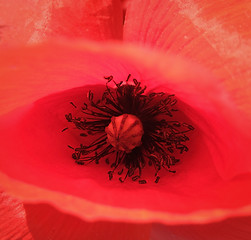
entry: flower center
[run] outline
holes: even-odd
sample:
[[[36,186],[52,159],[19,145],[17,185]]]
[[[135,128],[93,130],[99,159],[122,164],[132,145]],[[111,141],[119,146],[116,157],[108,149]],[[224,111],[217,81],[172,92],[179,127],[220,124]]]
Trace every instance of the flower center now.
[[[155,182],[158,183],[160,178],[159,171],[164,169],[172,173],[176,172],[170,168],[180,161],[176,156],[188,151],[188,147],[184,144],[189,140],[187,133],[194,129],[190,124],[171,119],[177,110],[175,107],[177,101],[174,96],[163,92],[145,94],[146,87],[142,87],[140,82],[135,79],[129,85],[130,74],[126,81],[118,83],[114,81],[113,76],[107,77],[106,89],[100,99],[95,99],[92,91],[89,91],[87,95],[89,102],[82,105],[80,116],[74,116],[70,113],[65,115],[68,122],[73,123],[80,132],[80,136],[87,137],[90,135],[97,136],[95,140],[88,145],[81,144],[76,148],[68,146],[75,151],[71,156],[77,164],[84,165],[94,162],[98,165],[101,160],[109,164],[111,169],[108,173],[110,181],[115,173],[121,176],[119,179],[123,183],[129,176],[133,181],[137,181],[141,184],[148,182],[142,178],[142,171],[147,165],[154,168],[155,172]],[[108,85],[113,83],[115,87],[113,88]],[[75,104],[71,102],[72,106],[77,108]],[[114,158],[109,157],[114,154]],[[112,163],[110,159],[114,159]],[[64,128],[63,131],[69,128]]]
[[[134,148],[139,146],[142,144],[141,141],[142,136],[144,133],[142,124],[140,120],[136,116],[129,114],[124,114],[117,117],[112,116],[111,121],[111,123],[105,129],[106,134],[107,132],[107,140],[116,150],[125,151],[126,153],[130,153]]]

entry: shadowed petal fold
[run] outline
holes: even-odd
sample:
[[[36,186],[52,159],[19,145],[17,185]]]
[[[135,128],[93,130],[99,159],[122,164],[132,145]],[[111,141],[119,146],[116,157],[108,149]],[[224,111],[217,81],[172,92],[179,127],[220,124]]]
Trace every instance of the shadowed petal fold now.
[[[66,239],[77,240],[81,239],[96,240],[110,239],[117,240],[139,239],[144,240],[148,240],[150,234],[151,228],[151,224],[137,224],[121,222],[106,222],[102,221],[92,222],[83,221],[83,220],[69,214],[64,213],[47,204],[25,204],[24,206],[26,211],[27,221],[29,228],[35,240],[44,240],[45,236],[51,239]]]
[[[152,228],[151,240],[166,240],[168,235],[168,240],[213,240],[211,239],[218,240],[234,240],[238,239],[245,240],[249,240],[251,235],[251,228],[250,230],[251,218],[249,217],[244,217],[240,218],[232,218],[219,222],[207,224],[189,225],[170,226],[166,226],[158,224],[154,224]]]

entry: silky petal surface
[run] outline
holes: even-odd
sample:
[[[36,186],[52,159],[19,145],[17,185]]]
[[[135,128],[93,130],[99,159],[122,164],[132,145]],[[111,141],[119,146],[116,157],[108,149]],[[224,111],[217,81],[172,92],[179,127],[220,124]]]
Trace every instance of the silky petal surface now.
[[[247,111],[251,117],[250,105],[251,99],[250,91],[251,87],[250,81],[251,75],[250,69],[251,47],[251,32],[250,28],[251,20],[251,5],[249,0],[240,1],[236,0],[225,1],[225,0],[216,1],[204,0],[173,0],[169,1],[163,0],[158,0],[154,1],[148,0],[137,0],[130,1],[127,10],[124,31],[124,40],[130,42],[167,52],[171,52],[177,55],[183,56],[192,61],[202,64],[211,70],[215,75],[221,79],[230,92],[236,102],[241,109]]]
[[[2,150],[0,154],[1,158],[1,183],[3,187],[17,196],[28,201],[45,201],[66,212],[74,214],[84,219],[104,219],[143,222],[155,221],[167,223],[207,222],[233,215],[244,215],[250,213],[250,167],[246,153],[248,136],[246,130],[249,126],[242,112],[235,116],[237,109],[220,83],[211,76],[206,70],[175,57],[159,54],[125,45],[108,44],[102,45],[76,42],[74,46],[66,44],[49,44],[10,51],[4,51],[5,61],[1,63],[3,77],[5,84],[1,92],[6,114],[1,117]],[[76,145],[83,141],[73,132],[61,132],[66,126],[65,114],[74,110],[69,102],[79,105],[85,100],[88,89],[93,89],[95,94],[99,95],[104,84],[103,76],[113,75],[114,79],[125,80],[129,72],[150,89],[174,93],[180,101],[179,108],[184,114],[176,117],[190,121],[197,128],[191,136],[190,151],[182,157],[182,163],[176,166],[177,173],[173,175],[163,172],[159,184],[150,181],[144,186],[129,181],[122,185],[118,180],[108,181],[107,166],[101,164],[99,167],[89,165],[85,167],[76,165],[71,158],[71,150],[66,145]],[[234,165],[237,156],[240,156],[238,164]],[[246,173],[241,176],[236,176],[241,173]]]
[[[9,0],[9,1],[0,1],[0,10],[1,14],[0,19],[0,43],[4,45],[30,44],[39,42],[50,38],[61,37],[74,39],[78,38],[82,38],[94,40],[121,39],[122,37],[122,8],[119,0],[100,0],[96,1],[86,0],[75,1],[65,0],[59,0],[55,1],[45,0],[32,1],[28,0]]]

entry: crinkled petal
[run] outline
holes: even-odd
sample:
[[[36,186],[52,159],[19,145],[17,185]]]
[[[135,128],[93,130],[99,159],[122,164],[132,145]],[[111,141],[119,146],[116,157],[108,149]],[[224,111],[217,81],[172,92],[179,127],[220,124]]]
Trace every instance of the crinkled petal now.
[[[251,19],[251,5],[249,0],[240,1],[236,0],[231,0],[227,1],[223,0],[218,1],[202,0],[182,0],[174,1],[158,0],[154,1],[148,0],[135,0],[128,3],[130,3],[127,9],[124,31],[124,40],[167,52],[171,52],[177,55],[183,56],[207,67],[218,77],[223,80],[225,85],[231,93],[232,97],[241,109],[247,111],[251,117],[250,105],[251,99],[250,91],[251,89],[250,80],[251,76],[250,69],[251,47],[251,33],[250,29]]]
[[[25,240],[32,239],[32,237],[27,225],[26,220],[26,214],[24,208],[23,203],[16,199],[10,196],[6,193],[1,191],[0,196],[0,214],[1,218],[0,225],[0,239],[23,239]]]
[[[52,37],[77,38],[83,38],[95,40],[120,39],[122,38],[122,8],[119,0],[100,0],[96,1],[86,0],[75,1],[67,0],[60,0],[56,1],[46,0],[31,1],[27,0],[10,0],[8,1],[1,1],[0,6],[0,10],[1,14],[0,19],[0,29],[1,43],[5,45],[36,43]]]
[[[15,50],[15,54],[8,50],[3,51],[6,60],[2,63],[5,87],[1,92],[8,114],[1,116],[1,146],[3,150],[0,153],[1,183],[5,189],[28,201],[45,201],[67,212],[72,213],[84,219],[103,219],[142,222],[156,221],[168,223],[206,222],[234,215],[245,215],[250,213],[250,182],[250,162],[247,154],[249,126],[244,114],[238,111],[225,89],[205,70],[184,60],[168,55],[163,55],[126,45],[79,43],[75,42],[74,46],[66,44],[49,44]],[[182,159],[182,163],[177,166],[177,174],[171,175],[163,172],[160,184],[150,182],[144,186],[129,181],[123,184],[116,180],[108,181],[107,171],[109,170],[106,165],[95,166],[89,165],[85,167],[76,165],[71,158],[71,150],[66,146],[79,144],[81,140],[72,132],[60,132],[66,125],[65,114],[72,110],[71,101],[79,105],[85,100],[88,89],[94,89],[95,94],[101,94],[100,88],[104,85],[103,76],[113,75],[118,81],[125,80],[129,73],[151,89],[174,93],[180,101],[180,109],[193,124],[196,129],[193,134],[189,152]],[[14,112],[10,110],[20,106]]]

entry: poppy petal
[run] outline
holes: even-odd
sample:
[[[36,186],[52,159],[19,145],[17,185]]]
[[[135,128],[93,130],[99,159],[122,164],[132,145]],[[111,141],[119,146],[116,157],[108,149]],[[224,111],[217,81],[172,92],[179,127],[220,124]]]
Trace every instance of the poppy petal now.
[[[59,211],[53,207],[49,205],[45,204],[24,204],[25,209],[26,213],[27,223],[34,239],[39,240],[43,240],[47,238],[52,239],[63,239],[80,240],[78,239],[99,240],[107,239],[118,240],[137,239],[148,240],[150,234],[151,228],[151,224],[137,224],[122,222],[106,222],[102,221],[92,222],[87,222],[74,216]]]
[[[244,140],[248,123],[244,121],[246,116],[239,112],[238,119],[235,115],[237,110],[220,83],[205,70],[198,66],[172,56],[159,54],[125,45],[84,43],[66,44],[51,44],[25,48],[25,50],[5,51],[5,56],[8,61],[3,62],[3,78],[9,92],[8,96],[2,91],[6,104],[12,100],[16,107],[27,105],[1,117],[2,150],[1,154],[1,183],[6,190],[27,201],[46,201],[60,209],[85,219],[103,219],[141,222],[157,221],[165,223],[207,222],[233,215],[244,215],[250,213],[250,168]],[[180,100],[180,108],[196,127],[189,151],[184,157],[181,164],[177,168],[177,175],[163,174],[162,181],[158,184],[150,182],[144,186],[128,181],[125,185],[117,181],[107,181],[107,166],[77,166],[71,158],[71,150],[67,148],[67,144],[78,144],[81,142],[72,131],[64,134],[60,131],[65,127],[64,114],[71,110],[70,100],[79,105],[85,100],[88,89],[94,88],[96,95],[100,93],[97,84],[102,85],[103,76],[114,75],[115,79],[125,80],[129,73],[151,89],[175,93]],[[232,168],[237,155],[241,156],[236,168]],[[18,91],[22,83],[26,84],[24,89]],[[223,176],[233,179],[228,181],[222,180]],[[238,139],[228,140],[238,134]],[[11,110],[14,106],[9,106],[6,112]],[[37,97],[41,99],[32,104]],[[242,176],[236,176],[241,173],[247,173]],[[235,141],[235,148],[230,144]],[[232,200],[226,203],[225,198]]]
[[[249,0],[240,1],[236,0],[225,1],[195,0],[184,0],[174,1],[158,0],[154,1],[146,0],[130,1],[127,10],[124,31],[124,40],[166,52],[171,52],[177,55],[183,56],[208,68],[219,78],[223,80],[224,84],[239,107],[251,116],[250,107],[251,98],[250,91],[251,87],[250,82],[250,70],[251,46],[250,41],[251,35],[250,26],[251,6]]]
[[[232,218],[219,222],[207,224],[189,225],[167,226],[166,225],[154,224],[152,228],[151,240],[166,240],[168,235],[168,239],[173,240],[198,240],[202,239],[207,240],[237,240],[235,239],[249,240],[251,235],[251,231],[250,227],[251,221],[251,217],[243,217],[241,218]]]
[[[23,203],[16,199],[10,196],[4,192],[0,192],[0,214],[1,218],[0,225],[0,238],[3,239],[32,239],[32,237],[29,231],[26,221],[26,214],[24,208]]]
[[[90,0],[73,1],[67,0],[52,1],[48,0],[31,1],[25,0],[12,0],[8,1],[2,1],[0,4],[0,10],[1,14],[0,19],[0,25],[1,43],[5,45],[18,44],[36,43],[47,39],[53,37],[80,38],[85,38],[95,40],[118,39],[122,39],[122,8],[120,2],[116,0],[99,0],[94,2]]]

